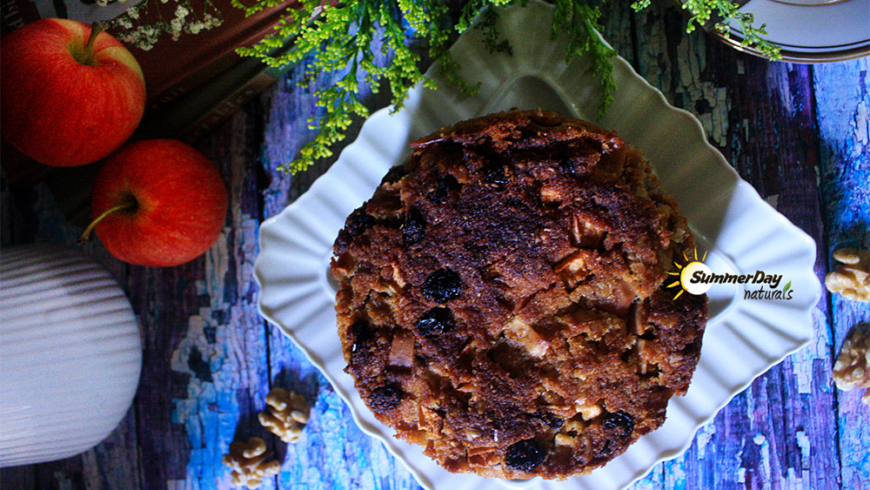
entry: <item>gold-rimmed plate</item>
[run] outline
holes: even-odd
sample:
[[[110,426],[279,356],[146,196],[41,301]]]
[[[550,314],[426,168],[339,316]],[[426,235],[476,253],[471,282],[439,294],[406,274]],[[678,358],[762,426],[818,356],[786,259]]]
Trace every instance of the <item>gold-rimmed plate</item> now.
[[[802,63],[814,63],[844,61],[870,55],[870,0],[750,0],[741,6],[740,12],[753,13],[756,26],[766,25],[767,34],[764,38],[780,47],[783,61]],[[760,52],[754,48],[739,46],[745,37],[736,22],[730,22],[727,36],[712,30],[720,39],[738,49],[760,56]]]

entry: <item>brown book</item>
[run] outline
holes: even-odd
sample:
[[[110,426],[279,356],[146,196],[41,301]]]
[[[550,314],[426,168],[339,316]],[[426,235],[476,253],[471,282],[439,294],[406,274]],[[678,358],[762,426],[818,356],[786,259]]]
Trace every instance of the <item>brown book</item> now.
[[[212,0],[212,4],[222,13],[222,24],[212,29],[194,34],[182,33],[177,41],[173,41],[168,34],[163,34],[151,50],[146,51],[133,47],[129,48],[142,67],[145,78],[147,94],[146,112],[165,106],[238,63],[241,58],[234,50],[241,46],[252,46],[272,32],[275,25],[284,15],[285,9],[299,3],[295,0],[289,0],[276,7],[264,10],[246,18],[244,11],[232,5],[230,0]],[[174,15],[174,3],[162,4],[155,1],[153,5],[165,8],[162,12],[164,19],[171,19]],[[205,0],[190,0],[192,14],[203,15]],[[150,16],[156,16],[155,12],[150,12]]]
[[[289,0],[275,7],[245,18],[244,11],[233,6],[229,0],[212,0],[212,4],[221,11],[223,23],[216,28],[196,34],[184,34],[175,42],[166,34],[162,35],[152,49],[147,51],[128,46],[143,68],[147,89],[146,115],[134,139],[147,135],[154,137],[176,137],[191,141],[200,137],[281,76],[283,70],[272,69],[253,58],[243,59],[234,52],[236,47],[253,45],[270,33],[287,8],[298,4],[298,0]],[[40,18],[40,11],[56,15],[55,4],[50,0],[0,0],[3,35]],[[11,182],[35,183],[56,169],[38,164],[16,151],[4,140],[3,149],[3,169]],[[163,15],[172,19],[175,7],[173,3],[161,4],[156,0],[151,1],[167,8]],[[201,15],[205,0],[191,0],[192,11]],[[90,22],[96,19],[78,18],[81,22]]]
[[[241,46],[252,46],[272,32],[273,28],[284,15],[286,9],[298,4],[298,0],[288,0],[275,7],[258,12],[248,17],[243,10],[233,6],[230,0],[211,0],[208,12],[214,15],[214,8],[221,12],[222,22],[220,26],[194,34],[184,33],[174,42],[167,33],[162,33],[152,49],[144,50],[131,46],[127,46],[142,67],[145,79],[147,96],[146,111],[150,111],[163,107],[238,63],[241,58],[234,50]],[[49,0],[0,0],[0,25],[4,35],[28,23],[40,19],[41,15],[67,17],[88,23],[98,19],[88,17],[82,10],[73,7],[78,0],[67,0],[71,5],[58,13],[57,8],[65,4]],[[142,15],[142,23],[152,25],[161,18],[166,22],[174,18],[177,5],[174,1],[164,4],[157,0],[150,0],[148,13]],[[188,22],[203,15],[205,11],[206,0],[190,0]],[[105,16],[114,15],[123,11],[123,6],[113,4],[103,10],[91,10]],[[116,29],[109,29],[110,34],[117,35]]]
[[[193,144],[216,128],[218,125],[238,111],[248,102],[275,83],[281,77],[268,70],[259,70],[252,77],[230,91],[210,110],[198,116],[194,121],[179,132],[178,138],[189,143]]]
[[[207,81],[191,92],[183,95],[170,104],[147,114],[132,138],[139,139],[164,138],[177,138],[192,144],[237,111],[245,104],[285,75],[292,68],[289,64],[281,67],[271,67],[256,58],[245,58],[229,69]],[[279,56],[292,47],[288,38],[287,43],[272,50],[270,56]]]

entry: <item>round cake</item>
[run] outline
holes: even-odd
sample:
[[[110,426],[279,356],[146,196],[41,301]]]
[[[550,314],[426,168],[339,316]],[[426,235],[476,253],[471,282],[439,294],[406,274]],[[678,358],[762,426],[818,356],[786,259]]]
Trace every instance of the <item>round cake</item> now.
[[[447,470],[508,479],[563,478],[600,467],[664,422],[669,398],[686,392],[698,360],[707,316],[707,296],[676,295],[680,288],[666,289],[694,249],[694,239],[673,198],[664,193],[645,158],[610,131],[553,112],[515,110],[461,122],[415,142],[408,162],[389,171],[371,199],[351,214],[335,242],[331,273],[339,283],[336,308],[343,353],[359,394],[380,421],[396,430],[396,437],[419,446]]]

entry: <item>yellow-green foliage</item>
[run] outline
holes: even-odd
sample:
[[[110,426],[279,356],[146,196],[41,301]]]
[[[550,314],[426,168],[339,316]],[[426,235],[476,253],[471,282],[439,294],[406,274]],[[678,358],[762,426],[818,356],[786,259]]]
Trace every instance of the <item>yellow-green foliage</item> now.
[[[370,114],[359,98],[360,90],[365,84],[376,93],[384,80],[388,81],[392,97],[393,111],[401,108],[410,88],[422,81],[426,87],[435,88],[433,82],[425,77],[420,69],[420,56],[409,47],[408,38],[422,40],[444,78],[467,93],[476,91],[460,75],[458,65],[447,50],[451,31],[462,32],[470,27],[481,12],[485,12],[476,26],[483,31],[485,45],[493,52],[511,52],[511,47],[499,37],[496,27],[497,13],[485,7],[506,5],[518,1],[524,5],[528,0],[469,0],[455,24],[450,20],[445,0],[349,0],[333,4],[323,0],[301,0],[301,5],[287,9],[285,18],[276,25],[275,32],[253,47],[238,49],[239,54],[259,58],[272,67],[305,62],[305,78],[309,83],[321,76],[347,69],[347,73],[336,83],[316,90],[317,105],[326,109],[321,117],[309,120],[310,128],[319,130],[314,139],[306,144],[292,162],[281,167],[291,173],[304,170],[316,160],[333,155],[330,146],[343,139],[354,114],[364,118]],[[603,29],[598,23],[600,11],[585,0],[547,0],[555,4],[556,12],[552,28],[553,36],[568,36],[568,59],[589,54],[592,61],[590,70],[601,82],[604,96],[599,110],[605,110],[611,99],[614,88],[612,59],[616,53],[604,44],[595,32]],[[688,0],[687,6],[694,15],[689,25],[690,30],[698,23],[706,22],[713,8],[742,22],[752,20],[741,16],[728,0]],[[233,5],[246,11],[248,15],[282,4],[282,0],[258,0],[247,7],[238,0],[233,0]],[[383,66],[376,65],[374,48],[378,43],[391,60]],[[749,42],[756,42],[760,30],[745,28]],[[633,6],[638,10],[647,5],[649,0],[640,0]],[[288,50],[275,50],[290,45]]]
[[[758,27],[754,26],[754,16],[750,13],[742,13],[738,11],[738,5],[729,0],[686,0],[681,7],[693,15],[689,19],[686,31],[691,34],[697,26],[703,26],[713,18],[718,20],[713,27],[725,38],[729,38],[729,29],[723,20],[735,20],[743,34],[741,46],[753,46],[760,52],[771,60],[781,60],[780,48],[766,40],[762,37],[767,35],[764,24]],[[637,11],[641,10],[649,5],[650,0],[638,0],[631,6]]]

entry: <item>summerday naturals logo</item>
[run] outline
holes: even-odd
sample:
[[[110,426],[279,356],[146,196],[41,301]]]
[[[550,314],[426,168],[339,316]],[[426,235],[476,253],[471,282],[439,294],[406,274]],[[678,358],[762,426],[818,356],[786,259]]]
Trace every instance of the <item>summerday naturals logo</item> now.
[[[787,282],[782,289],[778,289],[784,276],[776,274],[770,274],[759,270],[754,273],[746,274],[716,274],[703,262],[707,257],[706,251],[699,261],[696,248],[693,261],[684,255],[687,264],[684,266],[676,262],[674,263],[680,272],[668,272],[669,275],[679,276],[679,280],[665,286],[669,288],[681,286],[681,290],[675,296],[674,301],[684,292],[696,295],[704,294],[715,284],[744,284],[744,299],[759,300],[791,300],[794,292],[791,288],[791,281]],[[758,288],[754,289],[755,284]]]

